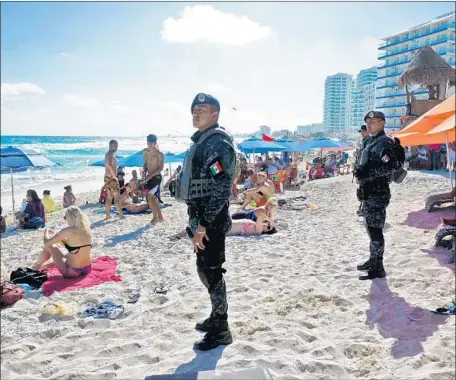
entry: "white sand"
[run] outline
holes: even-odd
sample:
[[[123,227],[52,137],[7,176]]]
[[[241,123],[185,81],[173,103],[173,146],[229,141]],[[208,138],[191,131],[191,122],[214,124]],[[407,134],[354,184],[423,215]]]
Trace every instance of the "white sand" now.
[[[75,303],[80,312],[92,303],[110,300],[124,304],[126,308],[124,316],[116,321],[77,317],[40,322],[41,308],[46,299],[25,299],[1,313],[1,330],[2,378],[11,379],[139,379],[149,375],[212,369],[234,369],[252,366],[266,366],[276,379],[455,379],[455,329],[454,318],[432,316],[423,309],[434,309],[447,303],[454,297],[454,266],[445,265],[451,253],[442,249],[432,250],[434,231],[405,225],[407,217],[423,222],[424,197],[428,191],[449,188],[449,181],[438,176],[410,173],[404,184],[392,186],[393,195],[387,218],[385,265],[388,275],[387,280],[359,281],[356,265],[368,257],[368,237],[356,217],[357,202],[350,176],[316,181],[304,186],[304,193],[289,192],[286,198],[304,194],[320,208],[315,212],[279,210],[280,232],[274,236],[254,238],[231,237],[227,239],[226,281],[229,294],[229,317],[235,343],[225,348],[197,355],[192,349],[193,342],[203,335],[194,330],[194,322],[207,316],[210,311],[208,294],[196,275],[194,256],[187,241],[171,242],[166,237],[186,226],[185,207],[178,203],[163,211],[167,223],[153,228],[144,228],[151,216],[128,216],[126,221],[101,222],[103,215],[96,214],[97,206],[84,206],[94,224],[94,257],[109,255],[119,260],[120,283],[109,283],[76,292],[55,293],[50,299]],[[9,271],[32,261],[39,252],[43,231],[20,232],[2,238],[2,263],[7,265]],[[142,294],[137,304],[127,305],[128,294],[139,287]],[[64,226],[63,213],[51,217],[49,226]],[[152,293],[157,285],[163,285],[170,290],[165,296]],[[427,224],[436,224],[437,217],[430,215]]]

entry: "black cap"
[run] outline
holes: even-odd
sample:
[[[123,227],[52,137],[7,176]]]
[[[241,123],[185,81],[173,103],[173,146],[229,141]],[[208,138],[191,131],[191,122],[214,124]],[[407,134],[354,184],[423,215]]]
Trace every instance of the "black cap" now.
[[[367,119],[374,118],[380,119],[384,121],[385,121],[385,116],[383,112],[377,111],[371,111],[367,113],[364,118],[364,121],[367,122]]]
[[[217,112],[221,111],[220,110],[220,104],[218,100],[214,97],[208,94],[204,93],[200,93],[195,96],[191,105],[191,113],[196,105],[205,104],[209,104],[214,106]]]
[[[367,131],[367,126],[366,125],[362,125],[360,129],[359,128],[358,132],[364,131]]]
[[[153,143],[157,142],[157,136],[153,134],[149,134],[147,137],[147,142],[149,143]]]

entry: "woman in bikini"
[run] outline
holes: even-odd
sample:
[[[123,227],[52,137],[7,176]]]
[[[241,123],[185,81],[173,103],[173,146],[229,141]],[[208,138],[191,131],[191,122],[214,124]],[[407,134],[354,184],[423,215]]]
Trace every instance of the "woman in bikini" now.
[[[149,207],[148,203],[135,204],[133,203],[133,199],[131,197],[131,190],[129,185],[126,186],[126,191],[121,195],[120,199],[120,203],[123,210],[128,210],[126,211],[130,214],[141,214],[146,212],[149,208]]]
[[[38,270],[52,257],[53,262],[60,272],[65,277],[77,277],[86,275],[90,272],[92,260],[91,258],[92,238],[90,223],[86,215],[76,206],[69,206],[66,211],[64,218],[69,226],[55,233],[47,228],[44,233],[44,249],[35,263],[32,268]],[[62,252],[63,246],[68,253]]]

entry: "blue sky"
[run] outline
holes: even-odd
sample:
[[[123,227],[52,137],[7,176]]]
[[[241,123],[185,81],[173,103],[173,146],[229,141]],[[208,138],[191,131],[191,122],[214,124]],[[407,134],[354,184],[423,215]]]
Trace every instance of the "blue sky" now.
[[[207,92],[217,97],[222,104],[221,123],[233,132],[251,132],[264,123],[275,129],[295,129],[296,125],[322,121],[324,77],[340,72],[355,74],[360,70],[377,64],[378,44],[380,39],[453,10],[451,3],[210,3],[26,3],[1,3],[2,134],[95,135],[141,136],[152,132],[188,134],[192,132],[189,106],[196,92]]]

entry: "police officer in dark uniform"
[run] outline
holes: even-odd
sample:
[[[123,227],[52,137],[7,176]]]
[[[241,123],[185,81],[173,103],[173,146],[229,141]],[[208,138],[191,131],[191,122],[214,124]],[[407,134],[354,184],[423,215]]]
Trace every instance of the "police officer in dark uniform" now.
[[[360,130],[357,131],[361,134],[361,138],[358,143],[355,155],[355,157],[364,149],[364,145],[368,138],[369,138],[369,134],[367,131],[367,127],[365,124],[361,126]],[[358,217],[363,215],[362,207],[363,209],[363,203],[361,200],[357,213]]]
[[[195,344],[195,349],[202,350],[209,350],[221,345],[227,345],[233,342],[228,323],[228,308],[225,282],[223,275],[226,271],[221,267],[225,261],[225,240],[226,234],[231,228],[231,220],[229,212],[229,204],[235,172],[236,156],[232,137],[218,123],[220,104],[215,98],[208,94],[200,93],[194,99],[191,106],[194,127],[198,130],[192,137],[193,144],[187,152],[182,170],[176,180],[176,198],[184,201],[188,204],[189,224],[187,232],[192,242],[197,258],[197,271],[201,281],[208,290],[211,299],[212,311],[210,317],[204,321],[196,324],[196,329],[207,333],[203,339]]]
[[[367,271],[367,275],[359,276],[359,280],[365,280],[385,277],[386,273],[383,266],[384,242],[383,232],[386,216],[386,209],[389,204],[391,195],[389,185],[393,172],[400,166],[394,153],[393,140],[386,135],[384,130],[385,116],[381,111],[371,111],[364,117],[370,137],[365,141],[363,149],[358,153],[354,173],[359,187],[357,193],[359,200],[363,202],[363,212],[366,222],[366,226],[370,240],[370,258],[356,268],[361,271]]]

